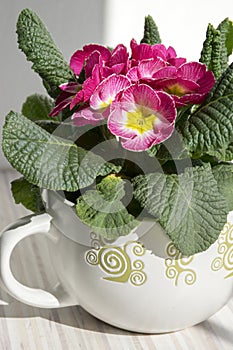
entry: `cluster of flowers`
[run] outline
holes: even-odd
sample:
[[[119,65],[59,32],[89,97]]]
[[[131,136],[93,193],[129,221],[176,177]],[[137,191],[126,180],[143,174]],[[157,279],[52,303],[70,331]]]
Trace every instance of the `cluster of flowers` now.
[[[103,46],[92,44],[84,46],[82,50],[76,51],[71,58],[70,66],[77,77],[85,71],[85,80],[82,84],[75,82],[64,83],[59,87],[62,91],[56,101],[55,108],[51,111],[50,116],[55,116],[63,109],[69,105],[71,110],[76,106],[80,106],[77,112],[73,113],[72,117],[77,125],[92,124],[96,125],[104,118],[111,133],[120,139],[122,146],[126,149],[134,151],[144,151],[170,137],[174,130],[177,113],[177,109],[187,104],[201,104],[215,83],[213,72],[207,70],[204,64],[197,62],[186,62],[185,58],[177,57],[175,50],[171,47],[167,48],[162,44],[139,44],[133,39],[131,43],[131,58],[125,46],[120,44],[112,51]]]

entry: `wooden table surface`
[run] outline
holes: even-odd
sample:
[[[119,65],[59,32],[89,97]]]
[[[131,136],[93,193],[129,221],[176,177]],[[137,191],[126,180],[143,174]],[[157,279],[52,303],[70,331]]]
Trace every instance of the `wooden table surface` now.
[[[175,333],[167,334],[150,335],[130,333],[110,326],[98,320],[90,315],[79,306],[48,310],[28,306],[18,302],[4,292],[0,290],[0,350],[100,350],[175,350],[233,350],[233,299],[222,309],[208,320],[196,326]],[[30,286],[43,288],[52,282],[53,277],[46,255],[46,242],[42,236],[30,237],[18,244],[12,256],[12,268],[16,277],[22,282]],[[10,181],[18,176],[14,171],[0,171],[0,230],[19,217],[29,214],[22,206],[14,204],[10,191]]]

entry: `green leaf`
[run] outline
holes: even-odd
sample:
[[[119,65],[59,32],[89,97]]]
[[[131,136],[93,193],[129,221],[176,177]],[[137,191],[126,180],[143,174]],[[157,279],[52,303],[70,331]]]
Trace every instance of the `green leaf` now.
[[[223,74],[208,97],[203,105],[195,112],[190,116],[189,120],[184,123],[180,128],[180,132],[182,133],[185,146],[192,156],[199,157],[205,154],[218,157],[222,160],[227,160],[231,157],[233,160],[233,153],[229,154],[232,151],[233,131],[233,62]]]
[[[40,75],[47,90],[51,97],[57,97],[59,90],[58,86],[63,83],[75,79],[74,75],[69,66],[56,46],[50,34],[41,20],[31,9],[24,9],[20,14],[17,23],[17,30],[19,47],[25,54],[28,60],[33,63],[32,68]]]
[[[228,211],[232,211],[233,209],[233,164],[223,164],[213,167],[213,174],[218,184],[219,191],[221,192],[226,201],[228,209]]]
[[[226,18],[220,23],[217,29],[221,32],[222,35],[225,40],[225,44],[227,56],[229,56],[232,54],[233,46],[233,22],[228,19],[230,18]]]
[[[30,96],[29,96],[23,104],[22,109],[22,114],[32,121],[47,120],[57,120],[60,118],[52,118],[48,116],[50,112],[54,106],[54,101],[46,96],[38,94],[34,94]]]
[[[204,41],[203,48],[201,53],[200,62],[206,64],[207,68],[214,73],[216,79],[218,79],[224,71],[228,66],[228,48],[230,51],[230,43],[227,50],[227,41],[228,29],[227,31],[228,23],[223,21],[216,30],[213,25],[209,24],[207,30],[206,36],[206,40]]]
[[[132,229],[138,225],[138,221],[129,213],[121,201],[125,194],[124,187],[124,181],[119,177],[110,175],[105,178],[96,186],[96,190],[89,190],[82,196],[78,198],[76,208],[77,214],[82,222],[88,225],[97,233],[108,239],[115,239],[120,236],[129,234]]]
[[[24,205],[27,209],[32,211],[35,213],[40,213],[44,211],[45,210],[41,196],[40,189],[36,186],[32,184],[30,184],[27,180],[23,178],[19,178],[11,182],[11,190],[16,204],[20,204]]]
[[[3,128],[3,139],[2,146],[4,154],[13,167],[21,173],[29,182],[38,186],[54,190],[58,190],[75,191],[90,185],[94,182],[97,176],[104,176],[112,172],[118,172],[120,167],[104,161],[101,157],[96,155],[77,146],[71,141],[50,134],[45,130],[19,113],[10,112],[6,118],[5,124]]]
[[[152,45],[161,43],[161,41],[158,29],[153,19],[150,15],[149,15],[145,17],[144,32],[144,36],[142,40],[141,39],[141,43],[146,43]]]
[[[146,208],[151,215],[159,222],[181,253],[188,256],[206,250],[210,245],[216,241],[225,223],[228,212],[225,201],[218,189],[217,183],[213,175],[209,163],[202,167],[187,168],[183,174],[177,175],[165,175],[161,173],[155,173],[136,177],[133,181],[135,188],[134,194],[139,203]]]

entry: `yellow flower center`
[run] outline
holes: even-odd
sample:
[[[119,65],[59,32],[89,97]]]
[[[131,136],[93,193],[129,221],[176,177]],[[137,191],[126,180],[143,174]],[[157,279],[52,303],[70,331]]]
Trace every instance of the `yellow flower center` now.
[[[111,104],[113,100],[112,101],[112,97],[111,99],[110,97],[108,101],[103,101],[101,104],[101,109],[106,108]]]
[[[183,87],[177,83],[176,83],[172,85],[167,87],[168,88],[164,89],[167,93],[172,94],[179,97],[183,96],[186,92],[187,93]]]
[[[134,111],[132,112],[127,112],[127,118],[128,118],[127,122],[126,127],[130,128],[130,129],[138,131],[139,134],[142,134],[150,130],[153,130],[154,123],[157,118],[155,114],[154,113],[153,115],[151,110],[145,107],[141,106]]]

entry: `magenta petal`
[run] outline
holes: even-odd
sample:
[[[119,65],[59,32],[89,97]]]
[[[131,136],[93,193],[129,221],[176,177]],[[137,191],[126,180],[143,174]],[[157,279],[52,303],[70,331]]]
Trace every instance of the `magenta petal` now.
[[[137,105],[143,105],[154,110],[158,108],[159,104],[159,100],[156,93],[155,92],[152,88],[145,84],[140,84],[138,85],[132,85],[126,89],[123,93],[121,101],[129,103],[133,103]]]
[[[163,120],[167,120],[169,123],[173,123],[176,117],[175,105],[173,99],[169,94],[162,92],[158,91],[157,94],[160,100],[159,111],[163,119]]]
[[[82,109],[79,111],[73,114],[72,119],[79,118],[84,118],[91,121],[99,121],[104,119],[103,114],[99,112],[97,112],[89,107]]]
[[[152,46],[152,53],[153,51],[152,57],[159,57],[165,61],[167,60],[167,52],[166,47],[162,44],[156,44]]]
[[[184,79],[195,81],[199,80],[205,73],[206,71],[206,67],[204,64],[197,62],[189,62],[182,65],[178,68],[178,76],[183,78]]]
[[[150,132],[146,133],[145,135],[134,137],[129,139],[125,139],[121,138],[121,143],[124,148],[131,151],[136,151],[138,152],[147,150],[153,146],[154,144],[162,142],[159,140],[155,140],[155,136],[153,131]]]
[[[104,61],[108,61],[110,59],[111,55],[111,53],[109,49],[104,46],[96,44],[88,44],[83,47],[83,51],[85,52],[86,57],[88,57],[92,52],[97,51],[99,52],[101,56]]]
[[[124,45],[120,44],[112,51],[111,58],[109,59],[108,66],[110,67],[117,64],[121,63],[125,63],[128,59],[129,57],[129,53],[128,55],[127,49]]]
[[[49,114],[49,116],[53,116],[52,117],[56,116],[66,107],[70,104],[72,100],[72,96],[70,96],[66,98],[61,100],[61,101],[57,103],[55,107],[53,108]]]
[[[167,60],[173,59],[176,58],[177,55],[175,49],[173,47],[169,46],[167,50]]]
[[[70,60],[70,67],[76,75],[79,75],[82,69],[86,55],[84,54],[83,50],[77,50],[72,56]]]
[[[100,69],[99,65],[96,64],[93,69],[92,74],[92,76],[85,80],[83,86],[84,102],[88,102],[95,89],[100,82],[101,78],[100,77]]]
[[[118,93],[125,88],[130,85],[130,80],[126,77],[122,75],[119,75],[113,74],[101,82],[96,89],[90,99],[90,106],[94,109],[100,109],[105,108],[112,103]]]
[[[212,71],[207,71],[197,82],[200,86],[200,88],[198,90],[199,93],[208,93],[213,87],[215,83],[215,79],[214,75]]]
[[[139,77],[142,79],[143,78],[152,78],[156,72],[157,72],[162,68],[166,67],[166,62],[159,58],[154,59],[152,58],[153,59],[144,60],[139,63],[138,68]]]
[[[71,110],[77,105],[83,102],[84,98],[84,95],[83,90],[80,90],[75,96],[72,100],[70,104],[70,108]]]
[[[186,59],[181,57],[177,58],[170,58],[168,61],[171,65],[177,67],[177,68],[184,64],[185,62],[186,64]]]
[[[165,79],[176,78],[177,76],[177,71],[176,67],[171,66],[167,66],[165,67],[160,69],[156,72],[153,75],[153,79],[159,80],[160,79]]]
[[[103,69],[102,77],[104,78],[108,78],[107,77],[113,74],[120,74],[126,70],[126,66],[125,63],[121,63],[117,64],[111,67],[104,66]]]
[[[133,59],[137,61],[140,61],[144,59],[152,58],[153,56],[153,50],[151,45],[147,44],[140,44],[138,45],[134,39],[131,41],[132,59]]]
[[[100,53],[97,51],[93,51],[88,57],[86,61],[85,68],[85,75],[86,79],[90,77],[92,75],[92,71],[95,65],[98,64],[102,64],[100,57]]]
[[[65,83],[60,85],[59,88],[63,91],[73,94],[77,93],[77,92],[81,87],[81,85],[79,83],[75,82],[68,82],[70,83]]]
[[[128,78],[133,82],[137,82],[139,79],[139,73],[138,68],[139,67],[135,66],[131,68],[130,68],[127,74],[126,73],[127,78]]]

